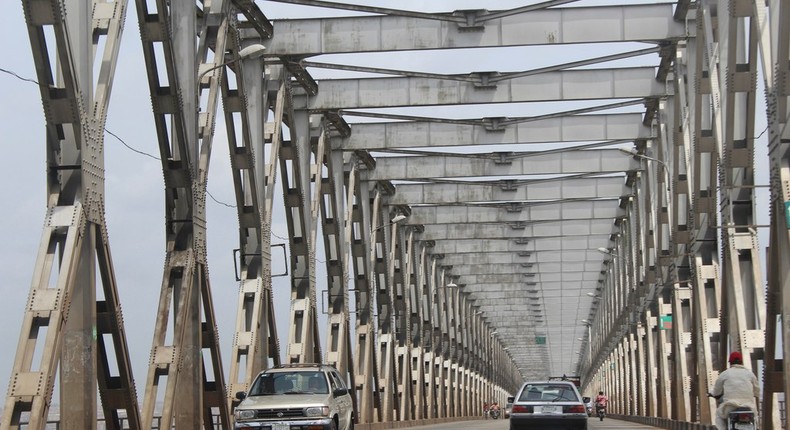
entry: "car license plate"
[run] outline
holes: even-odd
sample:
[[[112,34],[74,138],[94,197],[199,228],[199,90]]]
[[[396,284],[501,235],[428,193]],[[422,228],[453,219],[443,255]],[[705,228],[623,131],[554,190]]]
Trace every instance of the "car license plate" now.
[[[557,413],[558,411],[558,407],[554,405],[547,405],[541,407],[541,413]]]
[[[273,424],[272,429],[273,430],[289,430],[290,426],[287,424]]]

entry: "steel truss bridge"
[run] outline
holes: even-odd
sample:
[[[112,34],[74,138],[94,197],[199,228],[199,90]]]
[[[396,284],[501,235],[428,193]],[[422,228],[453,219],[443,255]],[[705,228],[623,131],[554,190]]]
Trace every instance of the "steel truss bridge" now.
[[[135,1],[150,96],[164,183],[166,256],[147,373],[133,377],[107,230],[104,185],[105,124],[128,1],[22,0],[46,121],[47,213],[5,404],[1,428],[44,428],[50,405],[59,401],[62,428],[90,429],[102,414],[108,428],[147,429],[158,418],[163,428],[209,428],[214,415],[222,428],[232,428],[233,393],[244,390],[259,369],[283,363],[323,362],[335,365],[355,389],[359,424],[479,415],[483,400],[503,399],[526,379],[577,374],[586,392],[607,391],[614,413],[693,423],[712,424],[716,405],[706,396],[730,351],[738,350],[762,381],[761,429],[780,429],[778,406],[790,389],[787,359],[790,354],[790,174],[788,92],[790,85],[790,3],[779,0],[710,0],[585,6],[586,1],[552,0],[498,11],[475,8],[445,11],[404,10],[307,0]],[[206,184],[214,139],[229,145],[239,237],[238,309],[233,339],[218,337],[206,251]],[[272,284],[272,216],[279,208],[287,220],[290,303],[287,338],[277,337]],[[266,11],[284,4],[313,11],[310,18],[269,19]],[[220,344],[233,343],[227,369],[220,356]],[[770,192],[770,207],[757,207],[755,195]],[[225,136],[214,136],[216,121],[224,121]],[[59,378],[60,399],[52,399]]]

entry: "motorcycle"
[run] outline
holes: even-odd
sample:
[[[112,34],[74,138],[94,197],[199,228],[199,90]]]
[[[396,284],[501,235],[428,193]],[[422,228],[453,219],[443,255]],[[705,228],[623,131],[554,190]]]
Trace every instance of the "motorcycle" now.
[[[728,420],[727,429],[732,430],[756,430],[755,419],[755,413],[750,407],[739,407],[728,413]]]
[[[729,412],[727,422],[727,430],[756,430],[755,413],[750,407],[742,406],[744,407],[738,407]],[[722,395],[716,396],[708,392],[708,396],[713,398],[719,401]]]
[[[600,421],[603,421],[604,418],[606,413],[605,410],[606,410],[605,406],[600,405],[596,405],[596,411],[598,418],[599,416]]]
[[[498,409],[491,409],[489,412],[490,417],[493,419],[498,419],[500,416],[500,410]]]

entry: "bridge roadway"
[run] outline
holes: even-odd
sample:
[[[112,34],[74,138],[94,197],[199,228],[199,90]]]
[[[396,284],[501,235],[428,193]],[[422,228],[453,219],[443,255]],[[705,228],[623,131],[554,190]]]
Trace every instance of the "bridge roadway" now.
[[[403,428],[425,430],[455,430],[461,428],[465,428],[477,430],[505,430],[509,429],[509,420],[505,419],[491,420],[481,420],[461,421],[423,426],[399,427]],[[617,419],[607,418],[603,421],[591,418],[588,421],[588,430],[646,430],[659,429],[659,427],[654,427]],[[366,425],[357,425],[357,430],[368,430]]]

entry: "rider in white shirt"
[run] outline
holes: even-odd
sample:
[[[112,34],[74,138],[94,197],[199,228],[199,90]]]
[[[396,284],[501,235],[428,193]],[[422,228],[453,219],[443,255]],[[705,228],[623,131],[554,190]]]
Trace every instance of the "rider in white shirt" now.
[[[716,425],[719,430],[726,430],[728,413],[738,407],[748,407],[755,411],[755,418],[757,414],[757,407],[755,398],[759,398],[759,385],[756,377],[753,372],[743,366],[742,356],[740,352],[735,351],[730,354],[729,358],[730,368],[721,373],[715,383],[713,388],[709,394],[713,397],[721,400],[716,416]]]

